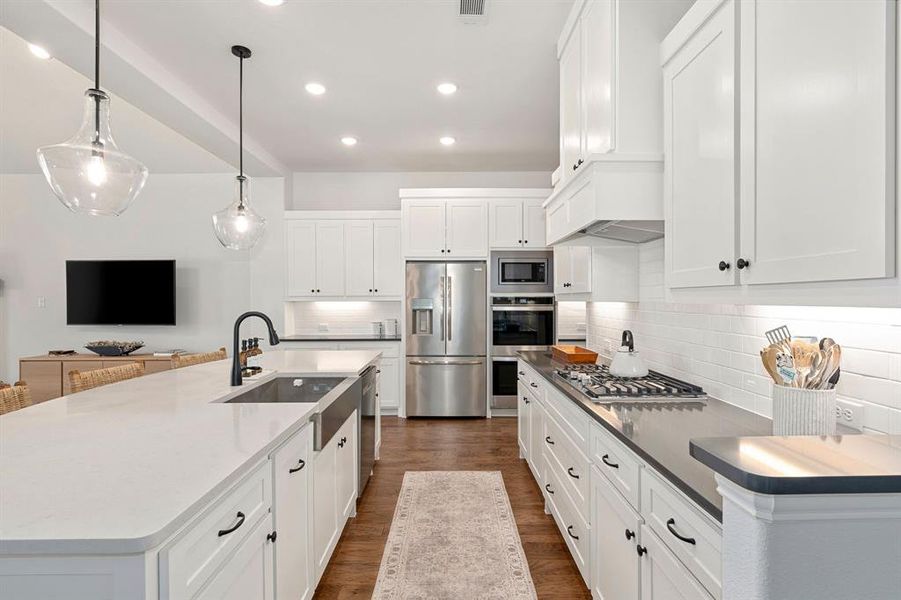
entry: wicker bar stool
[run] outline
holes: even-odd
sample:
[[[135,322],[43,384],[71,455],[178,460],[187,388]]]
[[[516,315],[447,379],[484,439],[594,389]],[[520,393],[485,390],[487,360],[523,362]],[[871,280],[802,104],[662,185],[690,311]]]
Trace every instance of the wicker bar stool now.
[[[174,356],[172,360],[172,367],[175,369],[226,359],[227,358],[226,349],[223,347],[214,352],[198,353]]]
[[[126,380],[142,376],[145,372],[143,363],[128,363],[128,364],[107,368],[96,369],[83,372],[76,370],[70,371],[68,375],[72,394],[117,382]]]
[[[0,388],[0,415],[24,408],[33,404],[29,389],[27,385],[24,381],[17,381],[13,386],[6,385]]]

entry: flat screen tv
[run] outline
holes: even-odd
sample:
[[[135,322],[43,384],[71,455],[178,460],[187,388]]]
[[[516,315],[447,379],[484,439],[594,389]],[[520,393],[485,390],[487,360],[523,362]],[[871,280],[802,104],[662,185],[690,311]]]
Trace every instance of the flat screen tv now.
[[[67,319],[68,325],[176,325],[175,278],[175,260],[73,260],[66,262]]]

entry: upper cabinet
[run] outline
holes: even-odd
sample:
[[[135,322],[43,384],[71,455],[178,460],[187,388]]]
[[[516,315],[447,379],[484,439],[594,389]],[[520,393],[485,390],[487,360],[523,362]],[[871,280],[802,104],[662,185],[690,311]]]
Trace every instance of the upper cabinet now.
[[[671,288],[791,283],[892,277],[895,272],[895,3],[890,1],[806,3],[726,0],[697,3],[660,46],[664,72],[666,263],[666,283]]]
[[[581,68],[582,49],[581,44],[581,25],[578,21],[573,28],[559,56],[560,90],[560,146],[562,175],[565,180],[581,165],[583,151],[582,140],[582,113]]]
[[[403,260],[401,254],[401,227],[398,213],[390,211],[377,212],[355,211],[336,212],[320,211],[296,211],[287,214],[286,239],[287,296],[292,299],[317,298],[349,298],[396,299],[402,295]]]
[[[545,211],[542,205],[544,198],[530,198],[526,199],[512,198],[499,198],[490,200],[488,205],[489,215],[489,244],[491,249],[543,249],[546,245],[546,226]]]

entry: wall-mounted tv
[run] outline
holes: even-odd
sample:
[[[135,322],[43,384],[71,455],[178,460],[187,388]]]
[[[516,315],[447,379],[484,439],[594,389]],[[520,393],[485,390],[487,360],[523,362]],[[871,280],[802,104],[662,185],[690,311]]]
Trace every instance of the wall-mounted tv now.
[[[66,262],[67,325],[176,325],[175,260],[72,260]]]

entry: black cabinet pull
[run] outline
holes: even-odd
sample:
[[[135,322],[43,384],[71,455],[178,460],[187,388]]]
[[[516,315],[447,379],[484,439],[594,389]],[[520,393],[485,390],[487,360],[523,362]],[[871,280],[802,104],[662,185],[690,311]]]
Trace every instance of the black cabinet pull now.
[[[518,371],[518,375],[523,376],[526,374],[522,371]]]
[[[640,557],[647,553],[647,548],[640,545],[636,545],[636,550],[639,557]]]
[[[268,534],[267,533],[266,539],[274,544],[277,538],[277,533],[278,532],[274,531],[272,533]]]
[[[550,484],[546,484],[545,488],[548,493],[552,495],[556,494],[555,493],[554,491],[550,489]]]
[[[546,436],[545,440],[547,444],[551,445],[555,445],[555,443],[551,440],[549,436]]]
[[[635,532],[628,529],[628,528],[626,529],[625,530],[625,538],[628,540],[635,538]]]
[[[568,472],[569,476],[575,479],[580,479],[580,476],[575,474],[572,467],[570,467],[567,470],[567,474]]]
[[[681,541],[689,544],[696,545],[696,541],[695,538],[691,538],[680,535],[674,528],[675,522],[674,518],[670,518],[666,523],[667,528],[671,534]]]
[[[750,262],[743,258],[739,258],[736,263],[737,268],[740,270],[750,266]]]
[[[719,270],[721,271],[725,271],[731,268],[731,264],[725,261],[720,261],[718,265]]]
[[[525,404],[530,404],[530,400],[526,397],[523,397],[523,400]]]
[[[572,533],[573,526],[569,525],[571,526],[567,526],[567,532],[570,536],[571,537],[576,540],[579,540],[579,536],[576,535]]]
[[[219,530],[217,535],[220,537],[227,535],[235,531],[242,526],[245,520],[245,513],[238,511],[236,516],[238,520],[236,524],[232,527],[227,529]]]
[[[289,474],[292,474],[297,472],[301,470],[305,467],[305,461],[301,458],[298,462],[298,466],[294,468],[290,468],[289,470]]]
[[[608,461],[610,455],[606,454],[601,457],[603,463],[609,467],[618,469],[619,467],[618,463],[613,463]]]
[[[530,386],[534,388],[538,388],[539,387],[536,383],[532,382],[531,381]]]

